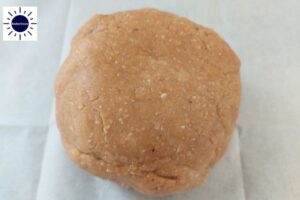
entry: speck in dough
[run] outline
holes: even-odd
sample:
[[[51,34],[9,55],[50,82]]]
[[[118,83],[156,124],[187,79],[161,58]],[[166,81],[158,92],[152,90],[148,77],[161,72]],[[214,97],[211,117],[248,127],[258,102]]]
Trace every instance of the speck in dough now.
[[[141,9],[106,15],[96,15],[83,26],[73,39],[70,52],[62,66],[56,80],[56,116],[63,143],[71,159],[80,166],[96,176],[114,181],[126,187],[130,187],[145,194],[161,196],[187,190],[201,184],[207,177],[209,171],[225,152],[231,137],[238,113],[240,98],[240,61],[228,45],[212,30],[196,24],[185,18],[153,9]]]

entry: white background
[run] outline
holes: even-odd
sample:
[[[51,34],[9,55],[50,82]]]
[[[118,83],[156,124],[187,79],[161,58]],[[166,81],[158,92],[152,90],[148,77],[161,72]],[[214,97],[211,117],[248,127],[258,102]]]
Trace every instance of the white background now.
[[[241,200],[300,200],[300,1],[296,0],[181,0],[92,0],[88,1],[80,0],[73,1],[1,0],[0,5],[1,12],[3,6],[38,6],[38,42],[0,42],[0,199],[7,200],[76,200],[87,199],[91,200],[120,199],[150,199],[131,190],[126,190],[113,183],[93,177],[76,166],[68,159],[60,141],[53,113],[54,96],[53,87],[56,74],[69,49],[70,40],[79,27],[96,13],[110,13],[116,11],[144,7],[153,7],[173,12],[216,30],[229,43],[239,56],[242,62],[241,74],[243,91],[240,115],[231,145],[226,155],[211,172],[208,180],[204,185],[189,192],[168,197],[165,199]]]

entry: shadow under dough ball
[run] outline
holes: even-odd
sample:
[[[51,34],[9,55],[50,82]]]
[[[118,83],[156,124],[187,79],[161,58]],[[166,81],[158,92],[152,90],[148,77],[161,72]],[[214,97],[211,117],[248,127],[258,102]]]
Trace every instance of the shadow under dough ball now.
[[[199,185],[206,180],[208,173],[212,167],[222,156],[226,150],[234,128],[238,114],[240,98],[240,61],[228,44],[212,30],[196,24],[185,18],[169,13],[153,9],[141,9],[105,15],[96,15],[85,24],[72,40],[71,49],[59,72],[56,82],[56,117],[63,144],[71,159],[82,168],[97,176],[114,181],[125,187],[130,187],[145,194],[160,196],[187,190]]]

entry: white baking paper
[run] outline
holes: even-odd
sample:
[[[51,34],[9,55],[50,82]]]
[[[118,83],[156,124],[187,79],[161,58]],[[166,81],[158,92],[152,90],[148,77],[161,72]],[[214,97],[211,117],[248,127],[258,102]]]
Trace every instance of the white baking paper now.
[[[172,199],[215,200],[296,200],[300,199],[300,50],[300,1],[294,0],[276,1],[247,0],[243,1],[235,0],[119,0],[110,1],[100,0],[53,1],[49,0],[39,1],[27,0],[1,0],[0,6],[38,6],[38,42],[0,42],[0,199],[9,200],[80,200],[84,199],[93,200]],[[238,54],[242,62],[241,74],[242,82],[242,101],[239,120],[227,153],[211,172],[207,181],[201,186],[189,192],[162,198],[154,198],[142,195],[132,190],[124,189],[113,183],[90,175],[71,162],[61,144],[53,110],[54,96],[53,88],[55,77],[60,65],[68,53],[71,39],[79,28],[92,16],[98,13],[105,14],[117,11],[145,7],[151,7],[173,12],[185,16],[198,23],[215,29],[231,46]]]

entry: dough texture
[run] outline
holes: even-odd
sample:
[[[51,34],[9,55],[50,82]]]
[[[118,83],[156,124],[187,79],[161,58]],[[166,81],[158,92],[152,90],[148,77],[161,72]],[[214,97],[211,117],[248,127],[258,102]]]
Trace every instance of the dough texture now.
[[[187,190],[201,184],[207,177],[209,171],[225,152],[232,135],[238,114],[240,99],[240,61],[228,44],[212,30],[196,24],[185,18],[169,13],[153,9],[141,9],[105,15],[96,15],[85,24],[72,40],[71,49],[58,74],[56,82],[56,116],[63,144],[71,159],[80,166],[96,176],[114,181],[126,187],[130,187],[145,194],[160,196]]]

